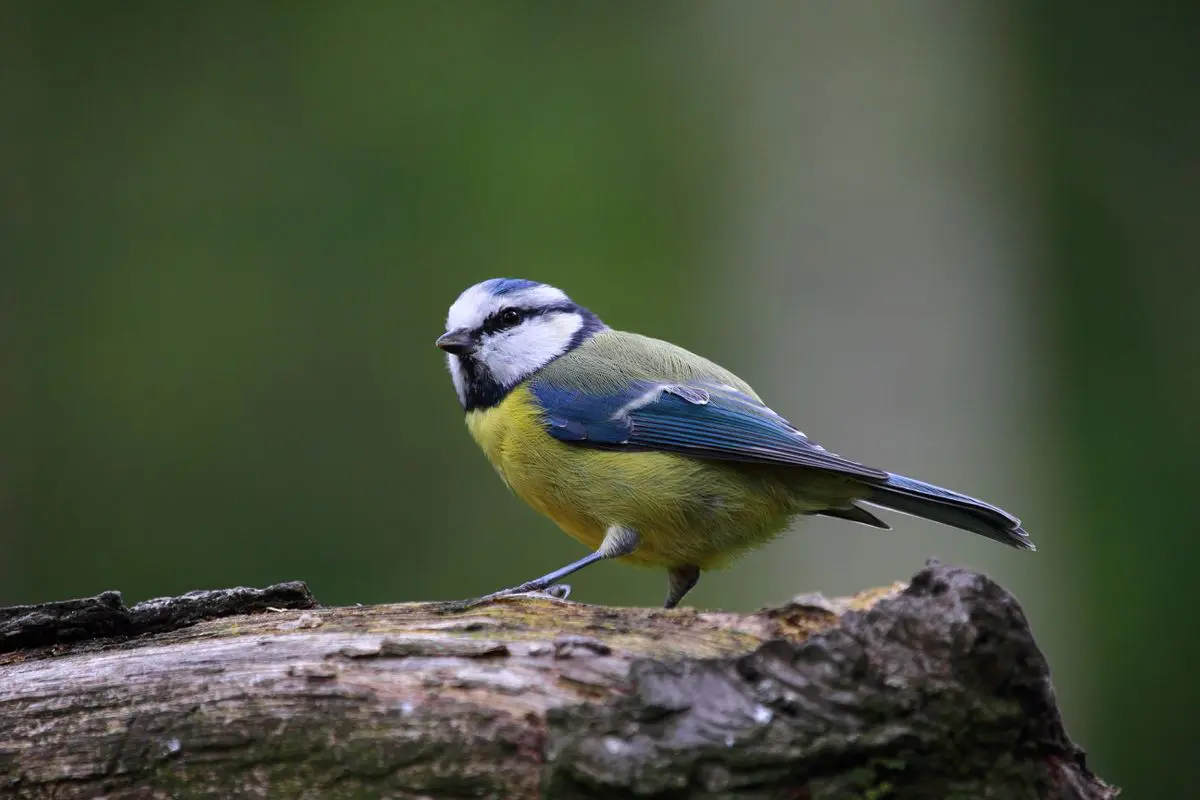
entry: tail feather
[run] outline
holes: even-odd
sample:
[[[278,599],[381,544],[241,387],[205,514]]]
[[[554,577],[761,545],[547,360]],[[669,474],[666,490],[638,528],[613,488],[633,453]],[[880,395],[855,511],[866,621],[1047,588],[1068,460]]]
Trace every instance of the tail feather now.
[[[852,504],[844,508],[833,508],[812,512],[819,515],[837,518],[854,522],[885,530],[890,530],[890,525],[865,509]]]
[[[1018,519],[998,508],[965,495],[900,475],[890,475],[885,483],[871,486],[870,493],[863,502],[959,528],[1020,549],[1036,550]]]

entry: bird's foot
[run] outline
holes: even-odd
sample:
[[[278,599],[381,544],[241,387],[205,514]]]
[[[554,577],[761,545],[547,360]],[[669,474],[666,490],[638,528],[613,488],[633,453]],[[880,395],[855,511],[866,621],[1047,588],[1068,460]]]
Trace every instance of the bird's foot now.
[[[479,597],[445,603],[442,609],[447,613],[459,613],[501,598],[523,595],[534,597],[546,597],[559,600],[566,600],[572,588],[567,584],[542,585],[535,582],[529,582],[518,586],[501,590]]]

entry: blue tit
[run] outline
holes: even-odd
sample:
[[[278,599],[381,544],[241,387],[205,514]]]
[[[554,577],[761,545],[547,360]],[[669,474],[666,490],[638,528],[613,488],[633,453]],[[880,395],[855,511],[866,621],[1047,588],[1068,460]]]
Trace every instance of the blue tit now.
[[[666,569],[668,580],[665,607],[675,607],[696,584],[702,571],[715,568],[780,534],[795,516],[825,515],[888,530],[889,526],[863,506],[883,507],[969,531],[1020,549],[1035,549],[1019,520],[1001,509],[959,493],[852,461],[823,448],[769,407],[748,384],[721,366],[668,342],[612,329],[557,288],[526,279],[490,279],[466,289],[449,309],[446,332],[435,343],[447,355],[448,367],[471,434],[511,491],[593,552],[538,579],[481,598],[544,590],[590,564],[607,559]]]

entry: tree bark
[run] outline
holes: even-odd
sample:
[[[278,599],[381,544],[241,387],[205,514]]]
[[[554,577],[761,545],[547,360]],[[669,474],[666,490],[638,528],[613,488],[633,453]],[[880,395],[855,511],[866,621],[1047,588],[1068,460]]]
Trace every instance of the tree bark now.
[[[0,796],[18,798],[390,798],[531,797],[880,798],[955,797],[1112,798],[1117,792],[1088,771],[1082,751],[1069,740],[1056,706],[1047,667],[1015,598],[982,574],[931,562],[910,582],[836,601],[810,595],[754,614],[596,607],[539,596],[512,597],[456,614],[440,603],[318,608],[303,584],[195,593],[126,608],[115,591],[84,600],[0,610]]]

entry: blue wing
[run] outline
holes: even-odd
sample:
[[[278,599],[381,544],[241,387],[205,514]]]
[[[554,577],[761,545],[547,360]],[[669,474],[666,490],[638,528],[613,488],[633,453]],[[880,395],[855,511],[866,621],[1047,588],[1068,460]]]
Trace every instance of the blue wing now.
[[[593,394],[535,379],[529,387],[542,409],[547,431],[556,439],[586,446],[638,450],[661,450],[704,458],[798,466],[832,471],[871,481],[886,481],[888,473],[841,458],[813,442],[783,418],[756,399],[730,386],[697,382],[667,382],[635,381],[613,394]]]

